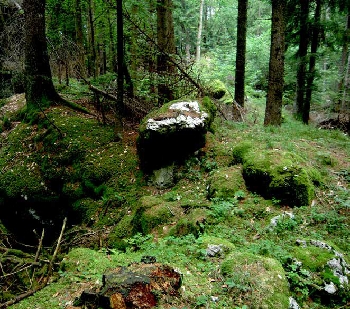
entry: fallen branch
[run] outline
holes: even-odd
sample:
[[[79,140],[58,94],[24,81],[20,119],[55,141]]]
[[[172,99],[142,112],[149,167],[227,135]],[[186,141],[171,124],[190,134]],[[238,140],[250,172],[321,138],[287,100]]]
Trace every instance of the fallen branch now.
[[[58,253],[62,239],[64,231],[66,226],[67,218],[65,218],[62,225],[61,232],[57,241],[57,244],[53,255],[50,261],[50,263],[48,269],[46,278],[44,279],[42,284],[37,287],[22,294],[7,302],[0,304],[0,308],[6,308],[30,296],[44,288],[47,285],[52,274],[53,269],[54,261]],[[31,267],[35,264],[34,263],[29,266],[27,267]],[[42,236],[43,238],[43,234],[42,232]]]
[[[64,231],[66,226],[67,220],[67,218],[65,218],[62,225],[61,232],[57,241],[56,249],[55,250],[49,265],[47,279],[46,277],[46,281],[48,281],[52,274],[53,267],[54,261],[58,253],[62,239]]]
[[[45,232],[45,231],[43,228],[41,236],[39,240],[39,243],[38,248],[36,252],[35,258],[34,259],[34,263],[36,263],[38,261],[40,254],[42,246],[44,236]],[[31,281],[31,286],[32,288],[32,284],[34,279],[35,272],[35,268],[33,268],[32,276]]]

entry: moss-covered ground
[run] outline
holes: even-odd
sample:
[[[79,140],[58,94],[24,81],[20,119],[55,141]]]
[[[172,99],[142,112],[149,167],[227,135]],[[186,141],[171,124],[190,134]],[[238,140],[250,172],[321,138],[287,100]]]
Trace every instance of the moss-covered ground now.
[[[325,265],[331,254],[312,247],[304,250],[296,244],[300,240],[315,239],[335,246],[349,263],[350,241],[349,223],[350,139],[344,132],[323,130],[296,122],[288,112],[284,111],[284,123],[278,128],[262,126],[264,100],[248,101],[244,123],[236,123],[215,119],[212,132],[207,134],[206,146],[183,165],[176,168],[176,184],[172,189],[161,190],[148,185],[147,178],[139,171],[136,149],[137,127],[126,126],[123,141],[115,141],[112,126],[100,124],[95,117],[64,107],[53,107],[46,111],[47,118],[40,124],[19,123],[10,130],[4,129],[0,141],[0,204],[17,197],[45,200],[57,194],[72,206],[75,222],[80,221],[80,225],[66,234],[67,253],[62,252],[62,261],[56,269],[55,281],[36,294],[11,307],[16,309],[33,308],[65,308],[85,289],[100,285],[103,272],[108,268],[140,261],[143,255],[154,255],[159,262],[168,264],[184,274],[181,296],[160,304],[158,308],[280,308],[286,308],[290,296],[294,297],[302,308],[346,308],[350,303],[349,286],[333,298],[326,300],[317,293],[321,277],[332,278],[332,274]],[[291,179],[299,172],[311,182],[312,190],[300,205],[279,194],[265,194],[245,186],[239,171],[243,171],[248,161],[268,153],[276,153],[270,160],[283,167],[293,166],[293,175],[284,179],[276,178],[273,187],[284,187],[278,181],[292,183]],[[223,249],[219,255],[210,258],[206,254],[207,245],[221,245]],[[293,258],[304,264],[302,268],[293,267]],[[270,220],[278,216],[279,220],[273,225]],[[233,177],[237,177],[230,187],[228,181]],[[293,216],[281,216],[285,212],[292,212]],[[74,95],[69,92],[69,98],[74,100]]]

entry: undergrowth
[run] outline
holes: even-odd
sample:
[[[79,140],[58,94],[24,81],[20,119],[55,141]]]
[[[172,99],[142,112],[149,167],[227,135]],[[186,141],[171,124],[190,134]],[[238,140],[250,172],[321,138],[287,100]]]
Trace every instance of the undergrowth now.
[[[298,123],[284,110],[284,123],[278,128],[262,126],[261,119],[264,100],[255,100],[254,105],[248,104],[245,122],[239,123],[227,122],[216,119],[214,125],[215,133],[208,133],[206,148],[176,170],[176,184],[173,188],[159,190],[148,185],[139,170],[135,146],[129,139],[119,144],[114,141],[112,128],[101,126],[88,117],[75,114],[55,107],[48,115],[65,134],[64,139],[60,139],[56,130],[43,127],[40,134],[30,142],[39,147],[40,167],[44,178],[52,181],[66,179],[61,191],[74,201],[74,207],[82,213],[82,220],[89,227],[109,230],[110,234],[104,235],[108,240],[99,244],[89,244],[94,250],[83,248],[75,248],[62,260],[56,282],[12,308],[63,308],[77,297],[77,293],[93,282],[100,286],[103,272],[108,268],[140,261],[143,255],[155,256],[158,262],[168,264],[183,274],[183,285],[180,298],[170,300],[158,308],[278,308],[275,303],[285,304],[286,297],[293,296],[303,308],[345,308],[350,301],[348,290],[337,299],[327,302],[322,295],[318,295],[319,279],[313,272],[320,272],[328,281],[332,274],[320,264],[321,258],[325,261],[330,257],[329,253],[317,252],[318,260],[314,258],[313,248],[307,250],[309,256],[303,256],[304,249],[296,246],[297,241],[317,240],[325,242],[343,253],[346,260],[350,251],[349,212],[350,138],[339,130],[327,131]],[[256,153],[269,150],[292,153],[301,165],[317,170],[312,178],[315,191],[310,205],[293,207],[276,198],[266,199],[254,192],[238,189],[229,198],[221,197],[209,198],[207,190],[208,180],[217,172],[234,165],[240,167],[241,159],[250,148]],[[2,151],[10,152],[11,147],[19,147],[26,131],[33,132],[24,124],[6,141],[7,145]],[[216,257],[209,257],[206,250],[209,244],[221,245],[223,250]],[[267,288],[261,285],[266,278],[277,277]],[[265,302],[271,289],[275,291],[268,306]],[[0,159],[3,167],[10,162],[4,154]],[[140,199],[145,196],[149,198],[145,203],[140,206]],[[302,260],[303,266],[294,261],[296,255]],[[279,279],[290,285],[276,284]]]

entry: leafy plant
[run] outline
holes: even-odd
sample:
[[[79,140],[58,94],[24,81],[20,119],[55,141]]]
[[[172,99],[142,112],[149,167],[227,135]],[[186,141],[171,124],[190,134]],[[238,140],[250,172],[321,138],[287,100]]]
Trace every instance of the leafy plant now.
[[[209,215],[216,221],[221,222],[219,221],[223,221],[228,218],[232,215],[232,211],[235,206],[235,203],[233,199],[227,200],[223,200],[215,198],[214,197],[213,202],[213,203],[209,211]]]

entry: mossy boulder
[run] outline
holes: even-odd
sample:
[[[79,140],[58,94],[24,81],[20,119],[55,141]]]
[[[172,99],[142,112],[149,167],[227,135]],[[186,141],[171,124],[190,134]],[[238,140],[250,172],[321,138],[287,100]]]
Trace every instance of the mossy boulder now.
[[[200,100],[195,101],[176,101],[170,102],[164,105],[159,109],[148,114],[143,120],[140,125],[138,142],[137,146],[141,167],[144,171],[149,172],[171,165],[174,162],[180,162],[201,148],[205,146],[205,135],[210,126],[211,120],[210,111],[206,109]]]
[[[225,199],[230,198],[234,198],[237,191],[242,191],[246,190],[245,183],[244,179],[242,175],[242,169],[237,166],[229,167],[215,170],[209,179],[208,184],[208,198],[220,198]]]
[[[207,214],[206,209],[197,208],[192,210],[184,216],[181,217],[177,222],[175,226],[170,229],[169,234],[173,236],[182,236],[191,234],[197,237],[202,233],[204,232],[204,224],[206,220]]]
[[[260,256],[245,252],[233,252],[224,261],[221,266],[221,271],[224,276],[228,289],[228,293],[232,294],[234,302],[234,306],[248,305],[249,308],[259,308],[263,309],[278,308],[284,309],[289,307],[289,289],[284,270],[282,266],[277,260],[270,258]]]
[[[284,204],[292,207],[297,206],[309,205],[314,195],[314,186],[312,180],[310,168],[303,164],[296,155],[288,152],[283,152],[279,150],[269,150],[257,151],[247,146],[243,146],[239,149],[233,149],[236,156],[235,161],[240,157],[243,164],[243,176],[245,180],[247,188],[251,191],[258,193],[267,198],[274,198]]]
[[[227,90],[225,84],[221,81],[217,79],[210,81],[208,85],[210,95],[214,98],[216,99],[220,99],[226,94]]]
[[[138,231],[134,230],[134,226],[135,214],[131,213],[124,216],[118,223],[115,227],[111,234],[109,238],[109,243],[113,246],[115,242],[119,242],[121,239],[126,238],[131,236]]]
[[[308,294],[311,295],[312,300],[319,303],[328,304],[335,306],[346,304],[350,299],[350,265],[346,259],[344,254],[337,248],[325,242],[311,239],[305,240],[297,240],[299,247],[293,247],[290,252],[293,257],[285,266],[292,290],[297,294],[301,287],[308,290]],[[300,301],[306,301],[301,298]]]
[[[166,202],[160,198],[153,196],[145,196],[140,199],[140,205],[136,212],[136,214],[133,223],[136,226],[138,226],[139,231],[145,234],[149,234],[155,228],[159,226],[167,223],[174,215],[173,209],[175,208],[174,203],[170,202]]]

